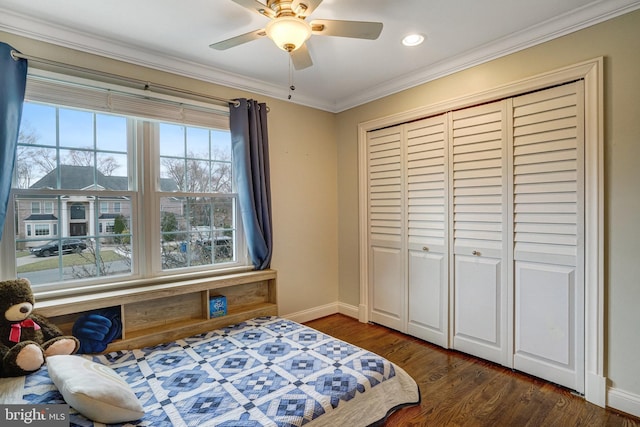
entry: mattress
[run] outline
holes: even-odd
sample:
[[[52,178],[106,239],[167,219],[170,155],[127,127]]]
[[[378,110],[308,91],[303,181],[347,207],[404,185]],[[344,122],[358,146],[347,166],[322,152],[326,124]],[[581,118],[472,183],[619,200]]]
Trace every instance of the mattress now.
[[[290,320],[277,317],[262,317],[206,333],[150,347],[85,357],[112,368],[130,385],[144,408],[146,414],[140,420],[118,425],[133,426],[248,426],[365,426],[382,424],[388,415],[397,409],[420,403],[420,393],[415,381],[401,368],[383,357]],[[46,366],[25,377],[0,380],[2,403],[48,404],[66,403],[49,377]],[[90,420],[70,408],[71,426],[103,426]]]

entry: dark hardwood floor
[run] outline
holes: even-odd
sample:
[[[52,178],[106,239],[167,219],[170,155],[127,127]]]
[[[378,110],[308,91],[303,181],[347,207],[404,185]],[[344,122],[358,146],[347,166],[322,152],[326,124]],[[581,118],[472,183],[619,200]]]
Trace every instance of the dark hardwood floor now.
[[[420,406],[401,409],[389,417],[385,426],[515,426],[561,426],[640,426],[640,419],[596,406],[563,388],[547,382],[455,351],[447,350],[378,325],[364,324],[347,316],[337,314],[305,323],[306,325],[381,355],[400,366],[414,378],[419,386],[422,398]]]

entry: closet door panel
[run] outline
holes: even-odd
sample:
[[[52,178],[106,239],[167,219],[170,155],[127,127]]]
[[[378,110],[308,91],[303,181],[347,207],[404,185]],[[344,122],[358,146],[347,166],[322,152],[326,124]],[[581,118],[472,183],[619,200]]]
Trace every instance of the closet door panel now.
[[[511,364],[507,352],[507,292],[506,267],[507,245],[507,204],[506,149],[507,133],[505,124],[506,116],[506,103],[502,101],[452,112],[451,117],[452,136],[450,165],[452,172],[451,183],[453,219],[452,223],[453,237],[454,310],[453,343],[454,348],[505,365]]]
[[[406,280],[404,270],[403,253],[405,245],[404,232],[405,225],[403,169],[402,134],[402,125],[396,127],[370,132],[367,139],[368,173],[368,205],[369,219],[368,230],[369,252],[369,265],[370,313],[372,321],[405,332],[406,302]]]
[[[517,297],[515,311],[515,369],[576,389],[576,354],[574,346],[578,329],[576,324],[577,318],[575,300],[577,291],[576,286],[576,270],[572,267],[517,261],[515,269],[516,293]]]
[[[406,196],[408,269],[408,309],[407,328],[409,334],[439,345],[448,347],[448,279],[447,182],[447,143],[445,114],[411,123],[405,125],[406,151]]]
[[[398,330],[403,330],[404,326],[405,306],[406,302],[403,281],[404,276],[402,258],[402,252],[400,248],[372,246],[370,253],[371,257],[372,272],[371,276],[371,305],[372,321],[389,327]]]
[[[503,265],[502,261],[496,258],[461,255],[455,255],[455,275],[456,279],[455,300],[455,334],[454,347],[459,350],[486,359],[495,361],[500,359],[502,353],[504,320],[502,314],[502,293],[501,272]]]
[[[447,311],[446,307],[447,297],[446,291],[447,287],[446,276],[447,265],[445,256],[441,253],[436,253],[414,250],[409,250],[409,312],[408,333],[412,335],[441,346],[447,347]]]
[[[582,81],[557,87],[514,98],[513,103],[514,126],[513,131],[514,197],[515,333],[514,368],[521,370],[581,392],[584,391],[584,272],[583,165],[583,106]]]

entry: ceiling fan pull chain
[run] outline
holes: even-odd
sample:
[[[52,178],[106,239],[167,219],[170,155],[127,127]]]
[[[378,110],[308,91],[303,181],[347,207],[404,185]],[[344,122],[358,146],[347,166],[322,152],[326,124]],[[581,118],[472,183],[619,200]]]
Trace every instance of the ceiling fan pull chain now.
[[[291,55],[289,53],[289,92],[288,99],[290,100],[292,97],[292,92],[295,91],[295,86],[293,82],[293,67]]]

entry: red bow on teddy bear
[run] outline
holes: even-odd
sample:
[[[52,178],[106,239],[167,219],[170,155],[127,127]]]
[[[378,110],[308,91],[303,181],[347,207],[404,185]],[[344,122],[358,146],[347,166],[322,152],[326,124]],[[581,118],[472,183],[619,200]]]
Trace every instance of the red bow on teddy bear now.
[[[12,324],[9,336],[9,341],[14,342],[20,342],[21,332],[22,327],[30,328],[34,328],[34,330],[39,330],[41,329],[39,325],[31,319],[27,319],[20,322]]]

